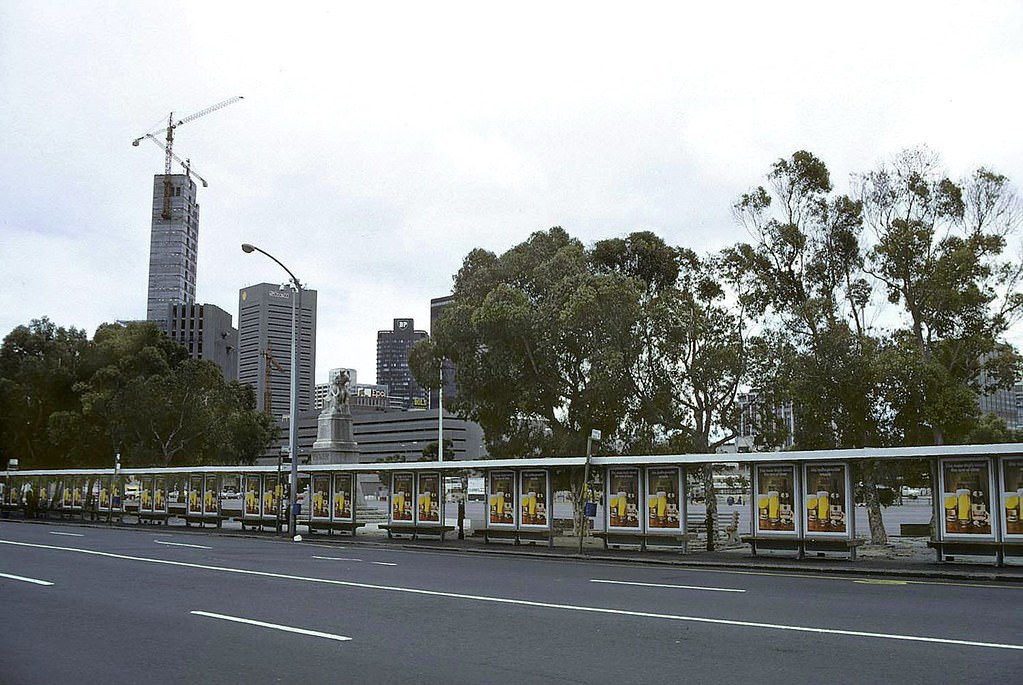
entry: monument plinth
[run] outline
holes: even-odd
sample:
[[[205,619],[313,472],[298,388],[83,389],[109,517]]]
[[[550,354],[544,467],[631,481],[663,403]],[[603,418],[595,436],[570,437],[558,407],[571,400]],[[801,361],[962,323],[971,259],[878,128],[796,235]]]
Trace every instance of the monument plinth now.
[[[359,463],[358,444],[354,441],[348,387],[350,381],[347,371],[342,370],[332,381],[328,400],[318,419],[317,439],[313,445],[310,463],[314,465],[323,464]]]

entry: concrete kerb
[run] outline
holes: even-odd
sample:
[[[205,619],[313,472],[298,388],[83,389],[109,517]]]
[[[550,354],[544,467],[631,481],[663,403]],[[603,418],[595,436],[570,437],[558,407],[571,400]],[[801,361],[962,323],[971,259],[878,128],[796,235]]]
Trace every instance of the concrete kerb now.
[[[137,527],[133,524],[111,525],[102,522],[8,519],[4,523],[47,525],[55,524],[86,528],[131,530],[213,537],[257,539],[274,542],[327,548],[341,545],[385,549],[402,549],[453,554],[465,554],[555,559],[580,563],[591,562],[763,573],[783,573],[797,575],[817,574],[858,578],[899,578],[914,580],[1023,583],[1023,565],[1000,567],[972,564],[968,566],[959,564],[915,561],[891,562],[864,559],[853,562],[842,559],[829,559],[825,564],[818,559],[797,560],[783,557],[740,556],[735,552],[696,552],[683,556],[676,553],[647,551],[640,556],[629,551],[617,553],[597,548],[581,554],[564,547],[497,545],[477,546],[467,540],[375,540],[357,536],[304,535],[300,543],[271,532],[207,530],[180,527],[152,529]],[[715,555],[714,558],[693,558],[697,555]],[[913,568],[927,562],[929,568]]]

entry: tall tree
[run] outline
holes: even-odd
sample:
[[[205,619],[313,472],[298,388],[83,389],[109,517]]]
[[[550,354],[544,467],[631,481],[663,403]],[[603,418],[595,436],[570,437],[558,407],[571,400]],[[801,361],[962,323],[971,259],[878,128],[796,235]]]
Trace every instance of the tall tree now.
[[[623,392],[636,350],[634,335],[640,312],[641,285],[634,279],[616,272],[595,270],[584,246],[558,226],[545,232],[538,232],[500,256],[480,250],[471,251],[456,277],[453,302],[438,323],[430,354],[414,353],[411,362],[418,381],[426,386],[434,382],[437,356],[452,360],[457,369],[459,392],[451,406],[453,410],[481,424],[485,432],[489,451],[496,456],[559,455],[582,454],[589,431],[595,427],[612,439],[620,432],[628,400]]]
[[[856,178],[857,191],[876,242],[869,255],[868,269],[882,284],[891,303],[900,305],[907,318],[906,334],[896,333],[891,348],[901,361],[889,368],[904,371],[894,384],[900,392],[889,397],[907,444],[938,444],[963,440],[978,418],[975,395],[1012,384],[1012,370],[1017,364],[1015,352],[1002,342],[1007,331],[1023,312],[1023,293],[1019,292],[1023,263],[1005,257],[1006,239],[1021,223],[1021,205],[1008,178],[982,167],[959,184],[943,174],[938,156],[924,147],[903,151],[894,160]]]

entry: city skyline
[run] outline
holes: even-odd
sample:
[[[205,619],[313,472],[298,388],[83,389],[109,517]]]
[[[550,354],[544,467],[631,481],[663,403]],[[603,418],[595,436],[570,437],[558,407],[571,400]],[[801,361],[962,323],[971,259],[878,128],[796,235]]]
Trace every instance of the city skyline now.
[[[99,323],[145,318],[154,174],[162,173],[163,153],[152,144],[130,145],[139,134],[238,94],[246,100],[179,128],[173,149],[210,183],[196,191],[202,210],[195,301],[222,307],[238,321],[237,293],[249,285],[285,280],[276,264],[242,254],[239,244],[249,242],[273,254],[319,295],[317,382],[333,367],[356,367],[365,381],[374,381],[376,333],[397,317],[428,321],[431,299],[446,296],[465,255],[476,246],[498,253],[555,224],[586,243],[651,229],[670,243],[706,253],[749,238],[731,217],[731,204],[764,176],[773,161],[805,148],[827,163],[837,192],[849,192],[849,173],[866,171],[905,148],[925,143],[939,154],[953,179],[985,164],[1023,186],[1023,142],[1014,134],[1023,97],[1012,86],[1023,60],[1023,6],[993,2],[973,11],[951,3],[897,6],[860,2],[855,11],[816,4],[693,9],[658,3],[625,12],[613,5],[565,3],[549,9],[399,5],[240,12],[231,4],[174,3],[159,7],[120,2],[83,5],[39,2],[0,5],[0,140],[4,188],[0,335],[41,316],[94,333]]]

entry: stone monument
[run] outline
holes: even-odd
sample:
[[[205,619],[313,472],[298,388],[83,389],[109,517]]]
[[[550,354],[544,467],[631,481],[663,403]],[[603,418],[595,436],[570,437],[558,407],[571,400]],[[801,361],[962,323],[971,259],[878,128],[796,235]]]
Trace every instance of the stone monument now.
[[[358,447],[353,437],[352,419],[349,401],[349,390],[350,378],[347,370],[341,369],[331,382],[329,396],[318,418],[318,427],[317,438],[313,445],[311,459],[311,464],[359,463]]]

